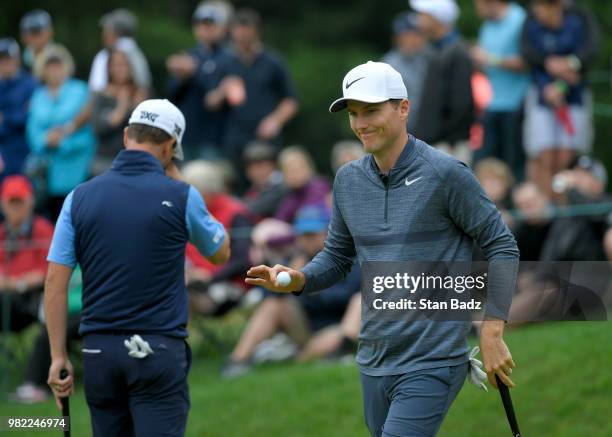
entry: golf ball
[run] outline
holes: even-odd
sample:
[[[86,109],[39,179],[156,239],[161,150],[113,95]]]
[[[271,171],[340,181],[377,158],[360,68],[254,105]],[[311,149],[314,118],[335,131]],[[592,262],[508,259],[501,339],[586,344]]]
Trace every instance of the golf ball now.
[[[277,276],[277,281],[276,281],[279,286],[287,286],[290,284],[291,280],[290,274],[284,271],[280,272]]]

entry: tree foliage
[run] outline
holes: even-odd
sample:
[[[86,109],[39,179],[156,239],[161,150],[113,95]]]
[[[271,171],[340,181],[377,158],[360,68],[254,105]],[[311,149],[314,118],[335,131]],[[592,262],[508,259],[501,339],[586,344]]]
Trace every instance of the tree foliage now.
[[[327,165],[330,147],[337,140],[351,136],[346,118],[341,114],[330,115],[327,111],[328,104],[341,93],[340,81],[347,70],[359,63],[380,58],[391,44],[391,20],[398,12],[407,9],[407,0],[319,0],[297,1],[263,0],[238,0],[233,3],[237,8],[250,7],[258,10],[264,18],[264,39],[268,45],[283,54],[295,79],[301,100],[301,112],[297,119],[289,125],[286,137],[289,143],[300,143],[311,149],[323,171],[329,171]],[[41,1],[24,0],[5,2],[0,19],[0,35],[18,36],[18,21],[25,12],[34,8],[44,8],[53,15],[57,41],[64,43],[75,56],[78,77],[86,78],[94,55],[101,46],[99,20],[104,13],[118,7],[127,7],[139,16],[138,40],[149,60],[154,74],[156,91],[162,96],[166,78],[165,59],[171,53],[188,48],[194,44],[190,26],[191,15],[198,2],[193,0],[185,1],[150,0],[146,2],[106,0],[90,0],[86,2],[71,0],[53,0]],[[612,49],[612,2],[597,0],[577,0],[578,3],[592,8],[599,20],[602,33],[602,50],[595,69],[608,71]],[[458,27],[467,39],[475,39],[479,25],[471,0],[460,0],[462,12]],[[612,153],[606,146],[606,138],[612,136],[610,118],[596,117],[597,139],[596,153],[612,164]],[[608,76],[599,74],[593,85],[597,102],[612,103]]]

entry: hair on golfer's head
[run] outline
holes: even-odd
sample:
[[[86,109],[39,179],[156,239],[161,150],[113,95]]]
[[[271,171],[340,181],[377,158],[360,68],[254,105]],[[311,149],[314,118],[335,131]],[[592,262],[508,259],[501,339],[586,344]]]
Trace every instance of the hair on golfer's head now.
[[[157,145],[160,145],[166,142],[172,138],[170,135],[161,129],[155,127],[137,123],[133,123],[128,126],[128,138],[138,143],[149,143]]]

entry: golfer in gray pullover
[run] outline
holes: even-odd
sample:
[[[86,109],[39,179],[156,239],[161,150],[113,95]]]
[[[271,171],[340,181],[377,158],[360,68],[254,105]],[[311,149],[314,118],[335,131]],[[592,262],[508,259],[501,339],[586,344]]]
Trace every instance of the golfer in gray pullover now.
[[[273,267],[259,266],[249,269],[247,282],[278,292],[311,292],[323,289],[342,279],[350,270],[355,258],[362,264],[374,261],[471,261],[473,241],[479,245],[490,262],[487,293],[486,318],[482,325],[480,347],[490,383],[496,387],[495,374],[508,386],[515,386],[508,377],[515,365],[502,337],[505,319],[511,302],[519,256],[515,241],[498,212],[466,165],[408,134],[406,127],[410,106],[400,74],[386,63],[368,62],[348,71],[343,83],[343,96],[330,106],[331,113],[347,108],[352,129],[368,153],[364,158],[348,163],[338,171],[334,184],[332,218],[324,248],[301,272],[279,265]],[[357,358],[362,382],[366,423],[372,436],[430,436],[436,434],[451,404],[464,382],[468,368],[468,343],[469,321],[404,320],[398,317],[372,317],[370,312],[362,321]],[[275,280],[281,270],[290,273],[291,283],[281,287]],[[369,308],[362,308],[362,314],[366,314]]]

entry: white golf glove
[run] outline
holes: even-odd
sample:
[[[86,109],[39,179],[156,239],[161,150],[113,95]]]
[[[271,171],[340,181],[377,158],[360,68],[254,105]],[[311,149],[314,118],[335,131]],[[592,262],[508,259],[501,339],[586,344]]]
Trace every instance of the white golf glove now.
[[[150,346],[148,342],[143,340],[139,335],[133,335],[129,340],[125,340],[124,343],[125,347],[129,350],[128,355],[134,358],[142,359],[151,354],[153,354],[153,351]]]
[[[488,378],[486,372],[482,370],[484,364],[479,360],[476,357],[480,351],[479,347],[477,346],[471,350],[469,357],[468,381],[478,388],[483,390],[488,391],[486,384]]]

